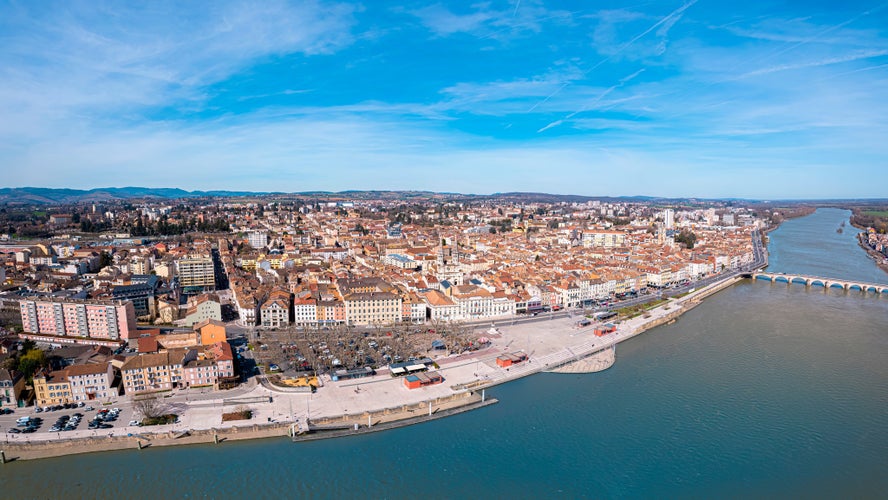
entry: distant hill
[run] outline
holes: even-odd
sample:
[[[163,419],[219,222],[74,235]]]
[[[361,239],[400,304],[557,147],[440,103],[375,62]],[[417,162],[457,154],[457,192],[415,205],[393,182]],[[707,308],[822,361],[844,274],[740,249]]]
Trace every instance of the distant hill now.
[[[465,194],[446,192],[439,193],[427,191],[350,190],[340,192],[318,191],[295,192],[297,193],[233,191],[188,191],[177,188],[113,187],[86,190],[55,188],[23,187],[21,188],[0,188],[0,204],[65,204],[142,199],[175,199],[205,197],[242,197],[275,195],[311,198],[353,200],[370,199],[407,200],[414,199],[461,200],[477,200],[494,199],[528,203],[537,202],[584,202],[592,200],[611,201],[649,201],[655,198],[637,196],[633,197],[598,197],[522,192],[496,193],[489,195]]]
[[[149,199],[174,199],[208,197],[244,197],[267,196],[296,197],[308,199],[351,200],[381,199],[386,200],[413,200],[462,201],[497,200],[521,203],[581,203],[596,200],[606,202],[668,203],[688,203],[693,204],[706,201],[736,201],[746,203],[763,203],[772,205],[779,200],[767,202],[737,199],[673,198],[642,196],[622,196],[618,197],[573,195],[526,192],[511,192],[488,194],[463,194],[450,192],[379,190],[349,190],[340,192],[320,191],[310,191],[290,193],[274,192],[228,191],[223,190],[205,191],[188,191],[177,188],[116,187],[98,188],[87,190],[56,188],[23,187],[19,188],[0,188],[0,204],[36,204],[49,205]],[[789,203],[815,203],[820,206],[835,204],[845,206],[864,205],[881,200],[784,200]]]
[[[57,188],[24,187],[20,188],[0,188],[0,204],[64,204],[150,198],[169,199],[203,197],[247,196],[266,193],[260,193],[229,191],[188,191],[176,188],[114,187],[84,190]]]

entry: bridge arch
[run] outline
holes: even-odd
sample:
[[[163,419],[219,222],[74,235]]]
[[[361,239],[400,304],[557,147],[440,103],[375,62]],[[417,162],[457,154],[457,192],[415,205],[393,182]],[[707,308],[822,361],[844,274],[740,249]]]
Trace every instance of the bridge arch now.
[[[840,282],[830,282],[832,283],[828,283],[828,287],[831,288],[838,288],[845,289],[846,287],[847,286]]]
[[[757,274],[753,277],[757,280],[759,280],[773,282],[773,277],[769,275],[765,274]]]
[[[849,290],[856,289],[860,291],[865,291],[864,286],[859,284],[853,283],[847,285],[847,289]]]
[[[810,279],[808,283],[809,286],[813,286],[818,285],[816,286],[826,287],[827,285],[825,281],[824,280],[816,279]]]
[[[772,280],[775,282],[790,283],[789,278],[788,278],[784,276],[777,276]]]
[[[807,285],[807,281],[805,278],[799,277],[795,276],[797,277],[793,277],[790,279],[790,283]]]

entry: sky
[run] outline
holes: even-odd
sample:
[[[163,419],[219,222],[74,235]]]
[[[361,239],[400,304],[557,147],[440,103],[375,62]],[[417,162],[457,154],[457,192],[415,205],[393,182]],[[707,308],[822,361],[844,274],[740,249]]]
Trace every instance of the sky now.
[[[327,191],[383,189],[473,193],[524,191],[597,196],[734,197],[763,199],[888,197],[888,1],[795,1],[724,2],[712,0],[609,1],[363,2],[308,1],[214,2],[0,1],[0,186],[91,188],[115,186],[177,187],[190,190]]]

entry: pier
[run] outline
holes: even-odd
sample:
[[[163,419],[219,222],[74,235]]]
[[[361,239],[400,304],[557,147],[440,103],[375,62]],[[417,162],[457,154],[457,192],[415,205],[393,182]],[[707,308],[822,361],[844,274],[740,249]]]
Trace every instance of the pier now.
[[[847,291],[858,290],[862,292],[888,293],[888,285],[868,283],[858,281],[821,277],[779,273],[770,273],[756,272],[751,275],[752,279],[759,280],[769,281],[773,283],[802,284],[808,287],[819,286],[825,289],[836,288],[840,288]]]

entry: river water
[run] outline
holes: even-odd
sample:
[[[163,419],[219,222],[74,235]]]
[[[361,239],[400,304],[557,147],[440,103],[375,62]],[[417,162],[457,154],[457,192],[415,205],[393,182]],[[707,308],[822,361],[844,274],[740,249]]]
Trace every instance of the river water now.
[[[172,496],[176,497],[339,498],[495,498],[726,497],[883,497],[888,488],[888,362],[888,296],[746,281],[713,296],[673,324],[657,328],[618,346],[616,365],[603,373],[584,375],[540,374],[490,390],[501,402],[487,408],[420,425],[357,437],[296,444],[280,439],[104,453],[7,464],[0,471],[5,498]],[[813,216],[788,221],[771,235],[771,270],[886,282],[885,276],[856,245],[833,246],[839,222],[849,216],[847,211],[819,210]],[[840,240],[851,239],[855,230],[848,225]]]

